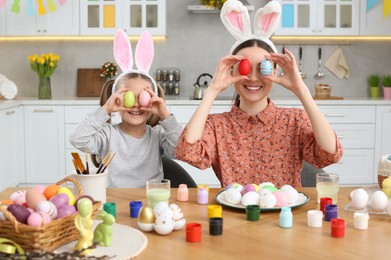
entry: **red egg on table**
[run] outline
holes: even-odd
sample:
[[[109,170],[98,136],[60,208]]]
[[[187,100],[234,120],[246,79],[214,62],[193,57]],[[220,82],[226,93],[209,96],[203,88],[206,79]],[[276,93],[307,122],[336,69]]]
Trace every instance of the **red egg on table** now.
[[[148,92],[144,90],[139,94],[139,104],[144,107],[148,106],[151,99],[151,97],[149,93],[150,92]]]

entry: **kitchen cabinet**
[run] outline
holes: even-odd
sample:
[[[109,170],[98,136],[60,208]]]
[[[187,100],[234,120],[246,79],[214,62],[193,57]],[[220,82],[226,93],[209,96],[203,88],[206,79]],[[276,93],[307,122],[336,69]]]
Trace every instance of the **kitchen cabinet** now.
[[[379,161],[382,155],[391,154],[391,106],[377,106],[376,113],[376,144],[375,161],[375,167],[374,171],[376,177],[377,174]]]
[[[26,166],[24,182],[34,184],[39,183],[41,184],[54,183],[61,179],[65,176],[64,139],[64,106],[42,106],[29,105],[24,106],[25,140],[25,150]]]
[[[280,22],[279,27],[276,31],[275,35],[321,35],[359,35],[359,17],[358,15],[360,6],[358,1],[348,0],[286,0],[288,1],[281,0],[282,10],[281,22]]]
[[[162,36],[166,35],[166,0],[114,0],[110,1],[104,0],[95,0],[93,1],[80,1],[80,15],[81,19],[80,24],[81,35],[107,35],[112,36],[120,28],[127,32],[128,35],[139,36],[143,31],[147,30],[153,35]]]
[[[16,13],[9,11],[6,12],[6,36],[48,36],[79,35],[79,1],[74,0],[72,1],[67,1],[62,5],[56,5],[56,10],[50,12],[48,5],[48,1],[41,1],[43,2],[46,14],[42,15],[38,15],[38,1],[19,1],[20,9],[20,13]],[[28,15],[28,4],[33,3],[33,15]],[[14,1],[7,1],[7,10],[10,10],[12,5],[14,4]]]
[[[22,145],[23,145],[22,128],[23,122],[21,122],[22,118],[21,116],[20,107],[14,107],[6,109],[0,110],[0,145],[1,143],[0,152],[0,190],[7,188],[5,187],[15,186],[20,183],[20,175],[23,170],[24,164],[24,159]]]
[[[391,36],[391,14],[386,17],[385,18],[383,13],[384,8],[384,1],[379,1],[375,4],[373,8],[367,11],[366,5],[369,0],[361,0],[360,21],[360,35],[365,36]]]
[[[0,8],[0,36],[4,36],[6,31],[6,21],[5,12],[5,8]]]

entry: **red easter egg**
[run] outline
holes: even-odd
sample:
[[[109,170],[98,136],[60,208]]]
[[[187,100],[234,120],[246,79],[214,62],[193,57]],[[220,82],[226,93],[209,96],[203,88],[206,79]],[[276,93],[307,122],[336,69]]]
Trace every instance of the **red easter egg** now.
[[[242,59],[239,64],[238,68],[239,74],[243,75],[247,75],[250,74],[251,70],[251,64],[248,59],[244,58],[246,59]]]

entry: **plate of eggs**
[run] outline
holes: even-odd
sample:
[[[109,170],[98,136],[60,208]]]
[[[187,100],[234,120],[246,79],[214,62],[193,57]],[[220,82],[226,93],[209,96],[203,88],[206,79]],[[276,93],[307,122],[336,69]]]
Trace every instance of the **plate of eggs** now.
[[[311,199],[305,193],[299,192],[290,185],[284,185],[280,188],[275,187],[273,183],[269,182],[265,182],[258,185],[256,184],[250,184],[242,185],[238,183],[233,183],[227,186],[225,190],[221,191],[215,196],[215,200],[221,205],[238,209],[245,209],[247,205],[259,205],[262,211],[272,211],[279,210],[283,207],[290,207],[292,208],[301,206],[307,203]]]

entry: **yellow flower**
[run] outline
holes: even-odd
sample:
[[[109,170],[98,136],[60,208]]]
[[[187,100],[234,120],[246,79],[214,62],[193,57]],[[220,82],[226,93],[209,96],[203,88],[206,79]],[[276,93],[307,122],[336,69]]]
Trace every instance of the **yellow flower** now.
[[[28,56],[28,59],[31,69],[36,72],[39,77],[43,77],[43,78],[51,76],[57,67],[60,56],[52,53],[51,52],[47,54],[45,53],[40,54],[42,55],[35,54]]]

